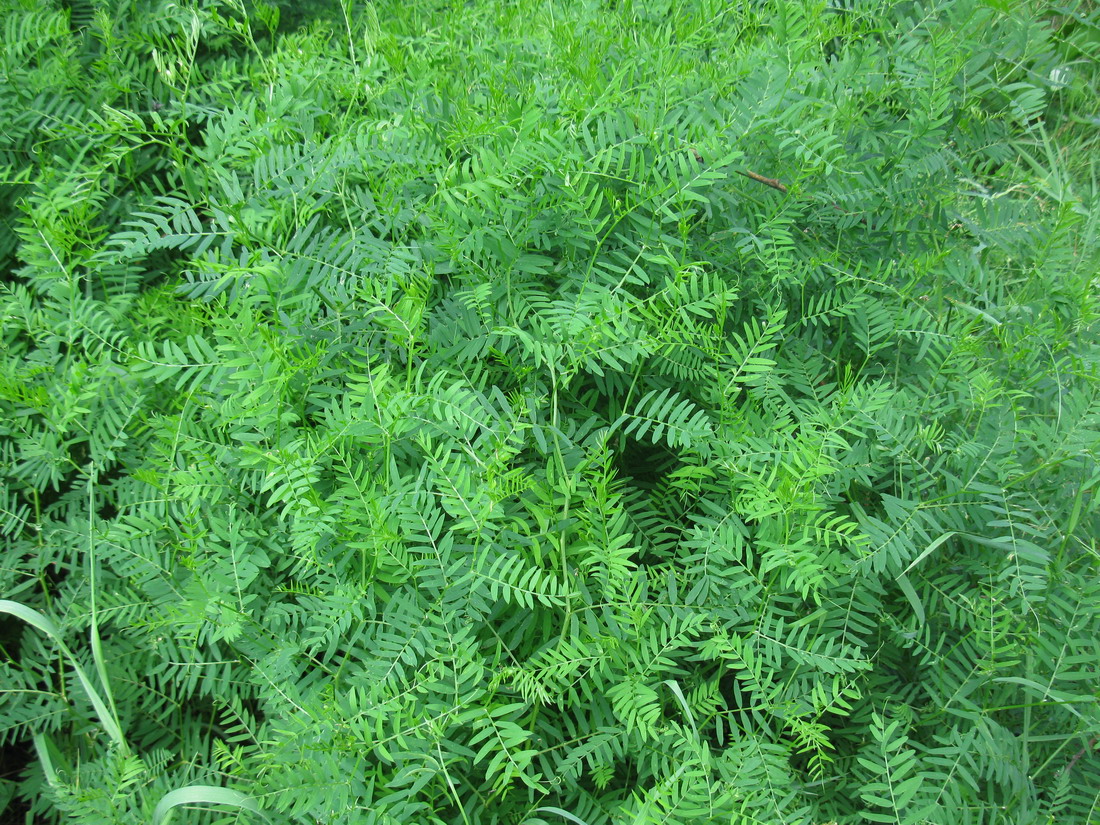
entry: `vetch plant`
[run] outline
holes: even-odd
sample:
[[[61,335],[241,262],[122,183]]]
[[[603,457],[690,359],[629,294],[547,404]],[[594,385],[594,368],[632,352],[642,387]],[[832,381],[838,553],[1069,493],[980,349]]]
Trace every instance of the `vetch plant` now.
[[[1097,544],[1099,418],[1094,13],[1086,4],[685,2],[119,3],[84,1],[3,6],[0,283],[0,801],[10,818],[35,822],[554,823],[1090,823],[1100,804]]]

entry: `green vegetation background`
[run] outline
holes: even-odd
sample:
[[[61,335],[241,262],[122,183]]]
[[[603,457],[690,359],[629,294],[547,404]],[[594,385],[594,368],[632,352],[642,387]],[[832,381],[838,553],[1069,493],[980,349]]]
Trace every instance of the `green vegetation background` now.
[[[0,798],[8,822],[578,823],[1084,823],[1100,821],[1100,581],[1097,560],[1100,423],[1096,158],[1100,15],[1094,2],[590,0],[269,4],[239,0],[3,0],[0,82],[0,595]]]

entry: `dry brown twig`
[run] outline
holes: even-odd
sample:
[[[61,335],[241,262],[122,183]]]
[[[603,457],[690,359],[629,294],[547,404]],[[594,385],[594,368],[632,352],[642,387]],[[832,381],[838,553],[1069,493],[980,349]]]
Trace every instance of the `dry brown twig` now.
[[[739,174],[775,189],[783,193],[788,193],[788,188],[777,179],[767,177],[751,171],[739,171]]]

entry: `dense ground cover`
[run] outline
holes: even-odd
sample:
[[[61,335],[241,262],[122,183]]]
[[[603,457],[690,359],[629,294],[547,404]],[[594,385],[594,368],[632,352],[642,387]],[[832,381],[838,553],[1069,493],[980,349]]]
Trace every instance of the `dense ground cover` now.
[[[260,821],[307,823],[1088,823],[1100,818],[1100,582],[1097,562],[1100,413],[1096,150],[1100,14],[1093,3],[654,0],[323,3],[4,1],[0,80],[0,539],[0,800],[9,821],[105,823]]]

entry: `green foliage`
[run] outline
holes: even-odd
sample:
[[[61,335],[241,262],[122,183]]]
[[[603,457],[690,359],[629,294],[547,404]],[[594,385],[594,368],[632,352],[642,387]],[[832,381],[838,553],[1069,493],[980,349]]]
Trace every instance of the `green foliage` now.
[[[0,800],[12,821],[388,823],[1088,823],[1100,816],[1099,705],[1100,368],[1095,111],[1100,15],[1090,3],[932,2],[573,2],[26,2],[3,0],[0,168],[0,594]]]

